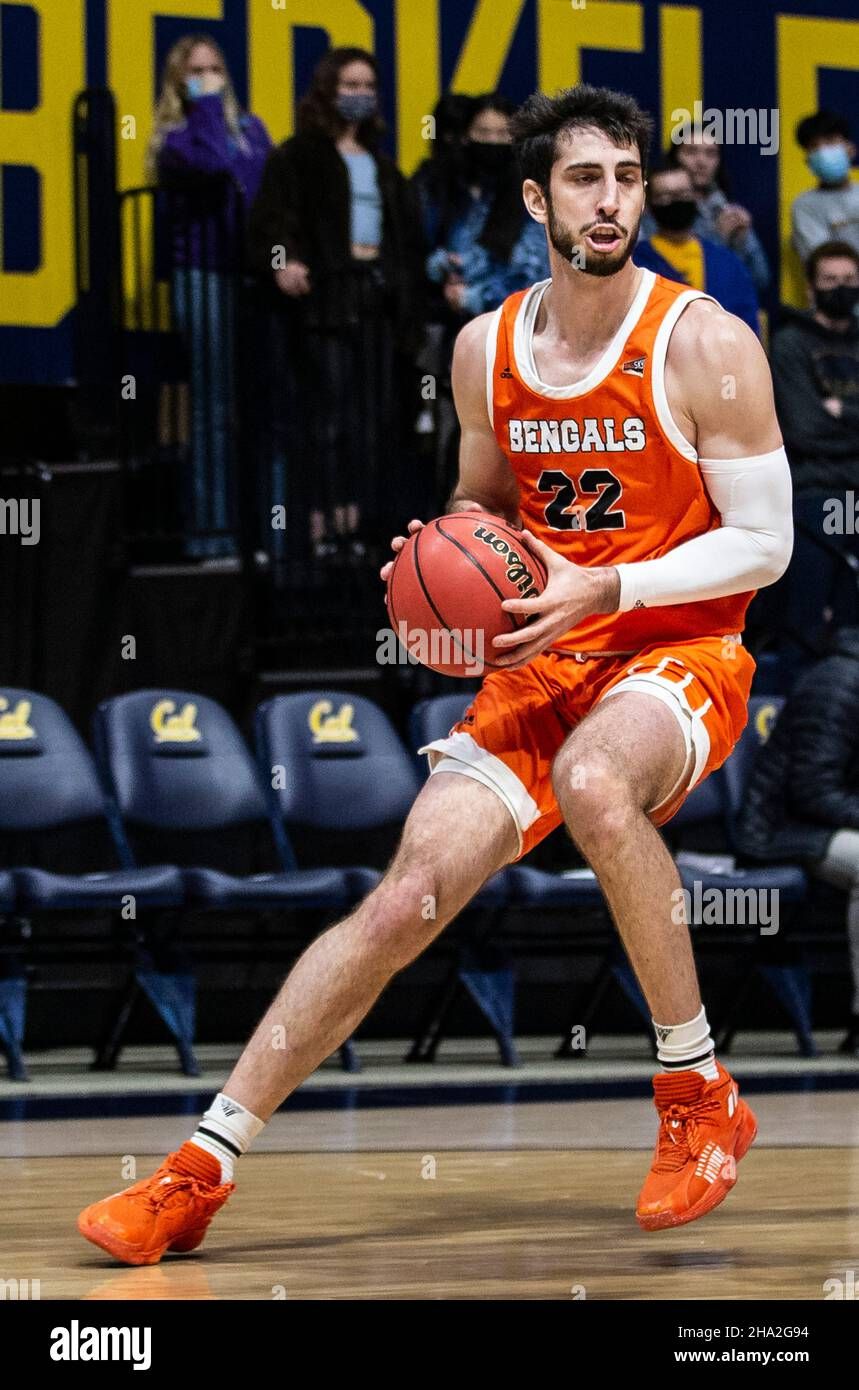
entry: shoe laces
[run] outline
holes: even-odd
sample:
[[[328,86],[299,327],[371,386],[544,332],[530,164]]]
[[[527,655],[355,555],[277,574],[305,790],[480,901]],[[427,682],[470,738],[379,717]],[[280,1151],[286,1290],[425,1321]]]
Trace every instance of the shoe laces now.
[[[716,1112],[720,1111],[720,1101],[715,1097],[703,1097],[696,1101],[670,1104],[660,1111],[660,1126],[657,1144],[657,1153],[653,1168],[654,1172],[667,1172],[680,1171],[690,1160],[697,1159],[706,1137],[706,1127],[714,1124]]]
[[[147,1187],[140,1195],[146,1207],[157,1212],[175,1193],[191,1191],[194,1196],[201,1195],[199,1185],[191,1176],[174,1174],[171,1170],[162,1168],[156,1172]]]

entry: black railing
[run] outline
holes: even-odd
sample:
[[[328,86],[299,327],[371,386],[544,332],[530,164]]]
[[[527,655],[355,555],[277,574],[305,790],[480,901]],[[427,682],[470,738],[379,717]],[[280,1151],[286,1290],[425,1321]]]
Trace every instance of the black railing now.
[[[241,291],[240,254],[244,231],[244,206],[239,187],[227,177],[177,185],[126,189],[118,195],[123,280],[118,355],[122,381],[120,415],[120,450],[127,477],[126,529],[135,555],[148,560],[224,558],[239,555],[240,522],[236,487],[238,424],[235,377],[235,323]]]
[[[293,664],[373,663],[373,633],[386,622],[377,570],[393,526],[438,509],[428,498],[419,503],[410,490],[423,476],[434,493],[434,460],[414,456],[404,381],[373,269],[343,270],[343,294],[332,281],[320,300],[297,302],[276,290],[271,275],[250,276],[242,262],[247,210],[237,184],[228,177],[192,177],[117,191],[112,130],[115,114],[110,93],[85,91],[75,105],[75,175],[80,378],[98,384],[109,403],[123,476],[125,550],[132,563],[158,564],[234,558],[253,587],[258,664],[270,670]],[[360,532],[331,533],[345,502],[361,513]],[[327,537],[319,538],[318,513],[326,513]]]

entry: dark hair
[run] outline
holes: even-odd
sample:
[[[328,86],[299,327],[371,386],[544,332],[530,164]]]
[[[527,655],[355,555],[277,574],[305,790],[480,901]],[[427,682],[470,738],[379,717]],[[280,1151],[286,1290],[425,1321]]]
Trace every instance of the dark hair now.
[[[852,139],[847,118],[827,110],[821,110],[800,120],[796,127],[795,136],[797,143],[804,149],[808,149],[815,140],[832,136],[841,137],[848,141]]]
[[[445,109],[445,117],[452,116],[447,142],[443,143],[439,107],[436,108],[437,136],[433,157],[422,166],[415,178],[438,209],[436,243],[443,246],[453,224],[470,203],[464,155],[468,131],[476,117],[486,110],[498,111],[510,119],[516,105],[501,93],[494,92],[472,96],[448,95],[441,101],[455,103]],[[508,262],[522,229],[526,214],[521,195],[522,178],[514,157],[509,173],[498,182],[482,230],[476,241],[500,261]]]
[[[716,185],[728,198],[730,195],[730,181],[724,166],[722,146],[715,141],[712,146],[718,151],[719,159],[716,167],[715,180]],[[671,144],[665,154],[665,163],[672,168],[684,167],[679,157],[681,151],[685,146],[689,146],[693,142],[684,140]],[[693,130],[695,135],[700,134],[700,128]]]
[[[859,266],[859,253],[849,242],[837,240],[830,240],[822,243],[815,248],[806,259],[804,266],[806,276],[809,284],[814,282],[820,260],[838,257],[846,257],[851,259],[858,268]]]
[[[340,74],[344,67],[355,61],[363,61],[372,68],[378,83],[379,71],[377,61],[371,53],[357,47],[344,47],[329,50],[315,68],[308,91],[299,103],[297,114],[297,127],[299,131],[318,130],[336,139],[346,127],[347,123],[337,111],[335,103]],[[385,127],[380,115],[376,114],[360,122],[357,128],[356,138],[360,144],[369,149],[376,147]]]
[[[653,191],[653,180],[661,175],[682,172],[691,180],[691,175],[683,166],[671,161],[668,152],[658,158],[648,171],[648,178],[647,199],[649,204]]]
[[[557,137],[561,132],[578,128],[595,128],[601,131],[617,146],[635,144],[639,150],[643,177],[646,172],[653,123],[651,117],[640,108],[632,96],[609,89],[580,84],[558,92],[553,98],[537,92],[528,98],[515,114],[512,121],[513,134],[523,178],[532,179],[548,192],[551,170],[557,155]]]
[[[462,93],[445,92],[433,108],[433,115],[435,122],[435,141],[433,154],[436,158],[447,146],[462,139],[472,120],[477,100],[474,96]]]
[[[489,110],[496,111],[504,115],[511,121],[517,109],[515,103],[498,91],[494,91],[476,96],[471,98],[471,108],[467,115],[463,131],[463,136],[467,136],[468,129],[482,112]]]

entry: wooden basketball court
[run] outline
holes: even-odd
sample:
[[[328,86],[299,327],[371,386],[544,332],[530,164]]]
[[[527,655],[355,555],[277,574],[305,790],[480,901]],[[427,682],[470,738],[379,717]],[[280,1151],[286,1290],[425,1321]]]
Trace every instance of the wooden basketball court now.
[[[189,1133],[208,1090],[176,1096],[176,1114],[146,1114],[146,1097],[136,1097],[133,1114],[115,1114],[116,1098],[88,1098],[89,1113],[30,1116],[5,1086],[0,1101],[0,1184],[7,1200],[0,1204],[0,1279],[39,1280],[41,1299],[533,1299],[824,1300],[841,1281],[859,1293],[859,1064],[832,1061],[829,1072],[775,1075],[744,1090],[761,1123],[758,1141],[739,1167],[739,1182],[723,1205],[704,1219],[673,1231],[645,1234],[633,1220],[635,1197],[649,1163],[656,1117],[647,1097],[599,1094],[571,1100],[511,1081],[490,1091],[415,1089],[413,1105],[401,1091],[384,1094],[339,1083],[317,1090],[312,1103],[279,1112],[238,1168],[238,1186],[199,1251],[138,1270],[121,1266],[79,1237],[73,1223],[80,1207],[145,1175]]]

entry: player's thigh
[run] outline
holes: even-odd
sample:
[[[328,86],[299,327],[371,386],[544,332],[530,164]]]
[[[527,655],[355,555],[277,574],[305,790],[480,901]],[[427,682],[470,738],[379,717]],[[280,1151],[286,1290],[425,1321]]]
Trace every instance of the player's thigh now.
[[[515,857],[517,850],[517,834],[510,812],[493,790],[469,777],[439,770],[428,779],[412,806],[387,877],[401,881],[407,877],[416,887],[427,883],[427,891],[436,897],[439,916],[448,920],[468,902],[491,875]]]
[[[681,725],[669,706],[645,693],[623,691],[597,704],[567,737],[553,764],[553,787],[565,818],[577,809],[584,816],[592,816],[601,808],[623,802],[646,812],[660,805],[682,786],[684,775],[691,775],[691,758]]]

